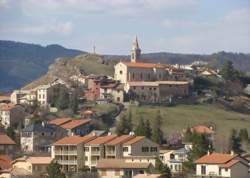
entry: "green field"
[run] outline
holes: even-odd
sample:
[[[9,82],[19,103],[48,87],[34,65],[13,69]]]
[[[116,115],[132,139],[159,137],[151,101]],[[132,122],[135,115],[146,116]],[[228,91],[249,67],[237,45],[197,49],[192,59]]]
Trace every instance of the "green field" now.
[[[236,129],[247,128],[250,134],[250,115],[243,114],[231,111],[227,111],[214,105],[179,105],[174,107],[152,106],[131,106],[130,108],[132,112],[132,117],[135,126],[137,124],[138,118],[142,116],[144,119],[148,119],[151,121],[156,118],[157,112],[161,111],[160,112],[163,120],[162,129],[166,135],[177,132],[181,133],[185,128],[193,126],[199,124],[206,124],[213,123],[216,127],[216,133],[215,137],[220,144],[223,142],[227,142],[231,131],[233,128]]]

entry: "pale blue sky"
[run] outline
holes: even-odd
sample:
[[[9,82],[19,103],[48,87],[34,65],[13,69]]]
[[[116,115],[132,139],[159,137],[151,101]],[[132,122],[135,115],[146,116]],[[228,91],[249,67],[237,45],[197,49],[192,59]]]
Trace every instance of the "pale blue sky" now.
[[[91,51],[94,43],[99,53],[118,54],[129,54],[131,47],[131,42],[135,35],[138,35],[139,40],[143,53],[163,51],[168,52],[193,53],[210,53],[225,50],[225,51],[250,53],[250,0],[0,0],[0,39],[36,43],[44,45],[51,44],[60,44],[67,47],[79,49],[87,51]]]

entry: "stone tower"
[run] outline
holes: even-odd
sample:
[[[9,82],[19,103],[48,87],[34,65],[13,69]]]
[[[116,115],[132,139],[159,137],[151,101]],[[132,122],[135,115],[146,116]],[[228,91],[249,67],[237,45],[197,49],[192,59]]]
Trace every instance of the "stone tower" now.
[[[140,47],[139,49],[139,45],[137,37],[137,35],[132,45],[131,56],[131,62],[137,62],[138,59],[140,59],[141,51]]]

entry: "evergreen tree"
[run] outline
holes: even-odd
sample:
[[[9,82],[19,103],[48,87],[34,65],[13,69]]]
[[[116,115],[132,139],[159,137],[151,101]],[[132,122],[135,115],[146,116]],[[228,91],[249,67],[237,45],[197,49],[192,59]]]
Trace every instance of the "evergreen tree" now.
[[[125,132],[129,132],[128,133],[133,130],[132,116],[132,112],[130,108],[129,111],[127,119],[127,126],[126,127],[127,131]]]
[[[239,137],[241,141],[245,141],[248,142],[249,140],[248,130],[245,128],[244,129],[240,129],[239,133]]]
[[[6,129],[6,133],[11,139],[15,140],[15,136],[16,136],[14,129],[11,127],[9,127]]]
[[[152,131],[150,123],[150,122],[147,118],[145,125],[145,135],[147,138],[151,138],[152,136]]]
[[[238,72],[234,69],[232,61],[226,61],[223,66],[221,72],[222,77],[227,80],[233,80],[237,79]]]
[[[189,126],[186,130],[184,137],[184,140],[187,142],[192,142],[192,135],[193,135],[191,131],[191,129]]]
[[[65,174],[62,172],[61,173],[60,165],[57,163],[50,163],[47,168],[48,178],[66,178]]]
[[[164,165],[161,160],[157,157],[155,161],[155,173],[160,173],[163,168]]]
[[[152,132],[152,140],[157,143],[160,144],[162,144],[163,140],[163,133],[161,129],[162,120],[161,116],[160,111],[159,111],[156,118],[155,119],[153,123]]]
[[[117,123],[116,128],[116,133],[117,135],[121,135],[126,134],[127,130],[126,132],[127,129],[126,126],[127,128],[127,122],[126,124],[127,120],[126,122],[126,117],[123,115],[119,120]]]
[[[140,119],[138,123],[137,128],[135,130],[135,134],[138,136],[146,136],[145,124],[143,119],[141,116]]]
[[[161,178],[171,178],[172,176],[170,168],[166,165],[163,165],[161,172]]]
[[[59,89],[59,93],[56,99],[55,104],[55,105],[57,108],[62,110],[68,108],[69,104],[69,95],[66,90],[67,89],[61,88]]]
[[[230,143],[229,147],[230,145],[230,150],[236,152],[234,153],[238,154],[242,153],[243,150],[241,148],[241,141],[239,137],[237,136],[237,132],[234,128],[231,133],[230,139]]]
[[[76,93],[74,93],[71,98],[69,107],[71,108],[74,114],[77,112],[79,103],[78,102],[78,98]]]

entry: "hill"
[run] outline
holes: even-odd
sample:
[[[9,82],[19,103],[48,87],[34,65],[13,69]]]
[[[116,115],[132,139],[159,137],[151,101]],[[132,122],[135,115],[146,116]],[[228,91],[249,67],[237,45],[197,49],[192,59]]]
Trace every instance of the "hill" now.
[[[55,62],[55,59],[60,57],[62,61],[68,60],[77,61],[76,58],[86,58],[86,56],[74,57],[80,54],[87,54],[85,52],[65,48],[59,45],[51,45],[45,46],[9,41],[0,41],[0,90],[11,90],[22,86],[38,78],[41,78],[37,81],[48,80],[48,75],[43,76],[48,71],[48,67],[52,64],[53,67],[49,69],[49,76],[52,77],[53,70],[58,71],[57,66],[60,67],[59,63]],[[229,60],[233,61],[235,68],[244,71],[249,71],[250,67],[250,54],[236,53],[220,52],[209,55],[189,54],[182,54],[161,52],[159,53],[153,53],[143,54],[142,58],[144,61],[157,63],[180,64],[188,64],[196,60],[207,61],[212,66],[220,68],[225,61]],[[122,59],[129,59],[129,55],[103,55],[93,57],[97,60],[82,60],[85,62],[80,63],[80,69],[85,71],[86,74],[90,73],[103,74],[108,73],[110,76],[113,69],[113,65]],[[100,65],[100,63],[95,63],[99,60],[108,65]],[[78,66],[77,62],[73,65]],[[68,65],[72,64],[70,61]]]
[[[48,66],[54,62],[55,58],[62,57],[72,57],[80,54],[84,52],[78,50],[68,49],[63,47],[59,45],[52,45],[44,46],[33,44],[23,43],[19,42],[7,41],[0,40],[0,90],[8,90],[20,87],[45,74],[48,70]]]

